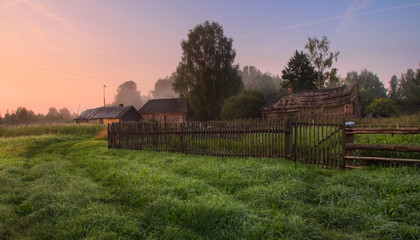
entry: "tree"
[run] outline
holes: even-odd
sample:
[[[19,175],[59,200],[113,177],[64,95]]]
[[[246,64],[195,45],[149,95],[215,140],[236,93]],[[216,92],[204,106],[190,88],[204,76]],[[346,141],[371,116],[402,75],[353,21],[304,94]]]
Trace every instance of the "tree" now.
[[[260,91],[254,90],[245,90],[240,94],[236,96],[232,96],[225,101],[222,107],[221,114],[222,119],[227,120],[240,119],[257,118],[261,118],[261,113],[257,110],[265,104],[264,95]]]
[[[284,80],[283,85],[282,83],[283,88],[287,88],[291,87],[292,89],[299,90],[312,89],[316,89],[314,81],[316,78],[316,74],[313,67],[310,62],[307,54],[300,52],[296,50],[294,54],[287,64],[284,70],[282,70],[282,79]]]
[[[177,95],[173,89],[172,86],[174,82],[176,77],[176,73],[175,72],[169,77],[167,77],[162,79],[158,79],[156,83],[155,82],[154,90],[150,91],[150,95],[151,94],[153,98],[160,98],[177,97]]]
[[[17,124],[30,124],[35,123],[35,115],[33,111],[29,110],[28,110],[24,107],[18,107],[15,114],[16,114],[16,118]]]
[[[326,88],[335,88],[340,87],[343,85],[343,81],[337,74],[338,69],[336,68],[332,68],[331,71],[325,74],[326,76]]]
[[[393,83],[390,82],[391,90],[395,87],[396,102],[400,109],[405,113],[413,113],[420,110],[420,69],[417,69],[415,73],[412,69],[407,69],[406,73],[402,74],[398,80],[393,77]]]
[[[117,92],[117,93],[114,98],[114,101],[112,105],[117,106],[120,104],[124,104],[126,106],[133,106],[137,109],[138,109],[143,105],[142,103],[142,99],[140,93],[140,91],[137,91],[137,84],[133,81],[126,81],[118,87]]]
[[[55,107],[50,107],[48,112],[46,116],[45,114],[45,119],[46,121],[51,123],[54,122],[61,122],[62,120],[62,119],[58,111]]]
[[[312,63],[315,67],[317,72],[317,79],[316,84],[317,88],[321,89],[325,87],[325,82],[329,73],[327,69],[331,68],[332,64],[333,64],[333,60],[337,61],[337,58],[340,53],[339,51],[335,52],[330,52],[329,48],[330,41],[328,41],[326,36],[322,36],[321,42],[317,37],[312,38],[308,38],[308,43],[304,46],[309,52],[309,58]]]
[[[400,98],[397,91],[398,89],[398,79],[396,75],[393,75],[390,81],[389,80],[390,89],[388,91],[388,96],[392,101],[396,102],[401,99]]]
[[[345,84],[350,86],[358,84],[359,86],[360,103],[362,114],[366,114],[367,107],[371,104],[373,100],[380,98],[387,98],[386,91],[383,83],[380,81],[379,77],[366,69],[363,69],[359,75],[356,71],[348,72],[345,80]]]
[[[59,113],[60,118],[64,121],[62,122],[68,122],[72,121],[72,119],[70,111],[66,108],[63,108],[58,111]]]
[[[375,99],[367,108],[367,112],[377,116],[385,116],[398,115],[401,113],[400,112],[396,105],[392,100],[384,98],[378,98],[380,99]]]
[[[238,71],[241,77],[244,85],[244,89],[257,90],[261,92],[267,100],[275,97],[279,89],[281,83],[281,79],[279,76],[275,76],[269,73],[263,73],[254,66],[245,66],[242,71]]]
[[[175,81],[173,85],[174,90],[179,94],[181,98],[187,98],[191,104],[195,112],[195,119],[200,120],[218,119],[221,107],[225,99],[240,92],[244,86],[238,73],[239,66],[234,64],[236,53],[232,46],[233,39],[224,36],[223,30],[219,23],[206,21],[202,24],[198,25],[193,29],[189,31],[187,40],[181,42],[183,53],[181,60],[177,68]]]

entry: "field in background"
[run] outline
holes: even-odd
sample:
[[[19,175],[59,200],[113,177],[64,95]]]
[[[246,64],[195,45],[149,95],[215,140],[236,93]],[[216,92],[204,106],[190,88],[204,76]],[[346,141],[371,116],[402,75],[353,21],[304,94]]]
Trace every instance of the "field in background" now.
[[[404,115],[399,117],[383,118],[372,118],[352,119],[356,124],[356,126],[372,126],[391,125],[396,126],[397,124],[401,126],[420,126],[420,111],[419,113],[411,115]]]
[[[275,159],[207,157],[160,152],[108,149],[106,141],[92,139],[97,133],[89,135],[52,135],[5,138],[0,138],[0,239],[173,239],[420,239],[420,169],[415,167],[396,167],[382,168],[372,167],[348,171],[320,169]]]
[[[0,137],[8,137],[31,136],[36,136],[50,134],[62,135],[83,136],[95,136],[99,134],[102,130],[106,130],[106,126],[101,124],[102,125],[86,124],[53,124],[49,125],[45,124],[46,125],[28,125],[6,126],[0,126]]]

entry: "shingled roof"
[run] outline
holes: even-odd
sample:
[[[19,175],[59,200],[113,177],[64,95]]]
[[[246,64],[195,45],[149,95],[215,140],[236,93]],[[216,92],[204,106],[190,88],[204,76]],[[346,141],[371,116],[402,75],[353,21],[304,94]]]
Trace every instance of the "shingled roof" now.
[[[151,99],[138,111],[142,115],[147,114],[168,113],[192,113],[193,111],[189,103],[185,100],[181,100],[178,98],[164,98],[160,99]]]
[[[132,106],[120,106],[116,107],[100,107],[92,109],[89,109],[81,113],[76,119],[77,120],[86,120],[105,119],[122,119],[126,113],[130,111],[134,111],[137,115],[138,114],[136,109]]]
[[[312,90],[303,90],[295,91],[277,97],[273,99],[259,109],[259,111],[285,110],[296,109],[308,108],[325,107],[337,106],[354,102],[354,103],[358,104],[358,85],[351,87],[346,87],[346,86],[335,88],[330,89]]]

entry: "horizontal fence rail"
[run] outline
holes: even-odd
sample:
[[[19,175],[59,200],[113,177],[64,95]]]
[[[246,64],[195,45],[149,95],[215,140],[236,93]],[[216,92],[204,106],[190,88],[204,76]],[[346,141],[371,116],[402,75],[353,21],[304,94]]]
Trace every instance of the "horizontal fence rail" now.
[[[289,144],[288,136],[290,131],[287,127],[287,119],[282,118],[267,121],[255,119],[232,121],[196,122],[133,122],[113,123],[108,125],[108,140],[109,148],[115,148],[144,149],[158,151],[168,151],[202,155],[250,157],[284,157],[291,152],[285,151],[285,144]]]
[[[418,153],[420,152],[420,146],[416,145],[406,145],[384,144],[362,143],[355,143],[355,135],[378,134],[391,134],[391,136],[396,135],[420,135],[420,127],[416,126],[408,127],[398,127],[346,127],[346,137],[344,143],[345,154],[344,158],[346,162],[351,162],[352,165],[355,165],[355,161],[374,162],[399,162],[416,163],[420,163],[420,159],[410,158],[393,157],[385,156],[355,156],[355,150],[361,151],[380,152]],[[362,153],[360,154],[364,155],[367,153]]]

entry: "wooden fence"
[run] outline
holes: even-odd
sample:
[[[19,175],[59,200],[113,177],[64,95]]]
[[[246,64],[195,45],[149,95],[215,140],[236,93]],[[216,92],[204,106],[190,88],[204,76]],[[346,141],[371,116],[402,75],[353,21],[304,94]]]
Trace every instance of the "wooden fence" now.
[[[343,140],[345,133],[345,121],[342,115],[320,115],[318,116],[305,116],[297,117],[293,122],[292,131],[293,135],[293,153],[291,157],[293,160],[307,164],[325,167],[345,167],[343,155]]]
[[[388,134],[392,135],[397,134],[409,135],[420,134],[420,127],[402,127],[396,126],[398,127],[346,127],[346,135],[344,143],[345,153],[344,158],[346,162],[351,162],[348,167],[355,165],[356,161],[373,162],[401,162],[420,163],[420,159],[406,158],[398,158],[371,156],[355,156],[355,150],[381,151],[394,152],[420,152],[420,146],[416,145],[405,145],[383,144],[361,143],[355,143],[355,135],[370,134]]]
[[[280,119],[265,121],[254,119],[249,120],[202,122],[135,122],[115,123],[108,125],[108,142],[110,148],[147,149],[157,151],[171,151],[192,154],[222,156],[257,157],[285,157],[288,153],[284,151],[285,140],[290,130],[286,128],[287,119]]]
[[[207,122],[133,122],[113,123],[108,125],[108,148],[127,148],[131,149],[180,152],[190,154],[222,156],[227,157],[258,157],[285,158],[303,163],[325,167],[343,167],[344,162],[342,141],[343,137],[344,122],[343,118],[336,116],[321,116],[308,118],[282,118],[270,120],[251,119],[247,120]]]

